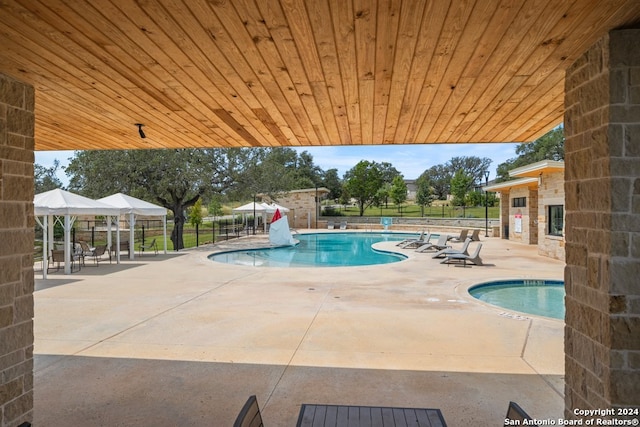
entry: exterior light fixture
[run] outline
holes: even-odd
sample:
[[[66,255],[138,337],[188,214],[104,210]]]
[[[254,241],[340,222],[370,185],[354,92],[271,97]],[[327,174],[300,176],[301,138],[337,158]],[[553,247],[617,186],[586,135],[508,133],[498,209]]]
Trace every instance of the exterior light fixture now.
[[[137,125],[139,134],[142,139],[146,138],[146,136],[142,128],[144,125],[140,123],[136,123],[135,125],[136,127]]]

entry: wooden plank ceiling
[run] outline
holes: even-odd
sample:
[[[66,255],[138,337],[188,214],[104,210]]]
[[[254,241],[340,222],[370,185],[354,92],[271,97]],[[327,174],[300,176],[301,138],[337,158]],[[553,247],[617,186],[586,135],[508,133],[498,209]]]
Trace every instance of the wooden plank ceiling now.
[[[0,72],[36,86],[36,150],[149,148],[172,147],[307,146],[359,144],[461,143],[466,142],[517,142],[533,140],[562,121],[564,70],[608,30],[640,23],[640,0],[621,0],[249,0],[0,0]],[[145,140],[140,138],[135,123],[144,123]]]

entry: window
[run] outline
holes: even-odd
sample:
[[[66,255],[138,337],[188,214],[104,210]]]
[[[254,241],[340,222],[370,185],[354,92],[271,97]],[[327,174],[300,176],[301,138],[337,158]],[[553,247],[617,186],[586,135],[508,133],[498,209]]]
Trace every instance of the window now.
[[[526,197],[518,197],[512,199],[512,207],[526,207]]]
[[[548,235],[562,236],[563,232],[564,212],[564,205],[552,205],[548,207]]]

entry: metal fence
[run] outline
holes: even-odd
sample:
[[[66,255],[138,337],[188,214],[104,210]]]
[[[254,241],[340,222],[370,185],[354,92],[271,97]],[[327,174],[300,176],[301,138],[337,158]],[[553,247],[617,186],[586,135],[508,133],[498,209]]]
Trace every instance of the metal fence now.
[[[183,235],[184,248],[191,248],[224,240],[234,239],[244,235],[249,235],[263,232],[264,228],[260,216],[255,224],[252,218],[245,218],[244,222],[231,218],[205,221],[201,224],[194,227],[190,224],[184,224]],[[108,240],[108,228],[105,220],[97,219],[95,220],[76,220],[71,231],[71,241],[75,243],[81,241],[87,242],[90,246],[95,247],[106,244]],[[136,219],[134,230],[134,250],[138,250],[140,244],[147,244],[155,238],[159,247],[163,247],[163,225],[161,219]],[[35,226],[35,237],[34,252],[37,259],[41,258],[42,238],[42,228]],[[122,220],[119,225],[121,238],[122,241],[130,241],[128,221]],[[54,222],[54,242],[62,242],[64,233],[62,226],[59,222]],[[168,220],[166,229],[168,249],[173,251],[173,243],[170,238],[174,225],[172,220]],[[112,237],[111,242],[115,242],[116,226],[112,225],[111,229]]]

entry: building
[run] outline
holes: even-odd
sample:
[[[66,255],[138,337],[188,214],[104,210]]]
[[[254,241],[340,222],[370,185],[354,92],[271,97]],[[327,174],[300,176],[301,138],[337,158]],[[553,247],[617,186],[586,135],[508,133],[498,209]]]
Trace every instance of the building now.
[[[565,260],[564,211],[565,196],[564,187],[564,162],[559,161],[545,160],[508,171],[509,175],[517,179],[486,186],[484,190],[499,193],[500,203],[500,231],[502,238],[527,244],[537,245],[539,254],[562,260]]]
[[[263,197],[265,200],[274,201],[290,210],[287,215],[290,226],[294,228],[316,228],[316,224],[321,200],[327,196],[331,191],[324,187],[314,188],[294,190],[288,192],[281,196],[276,200],[272,200],[264,194]]]

